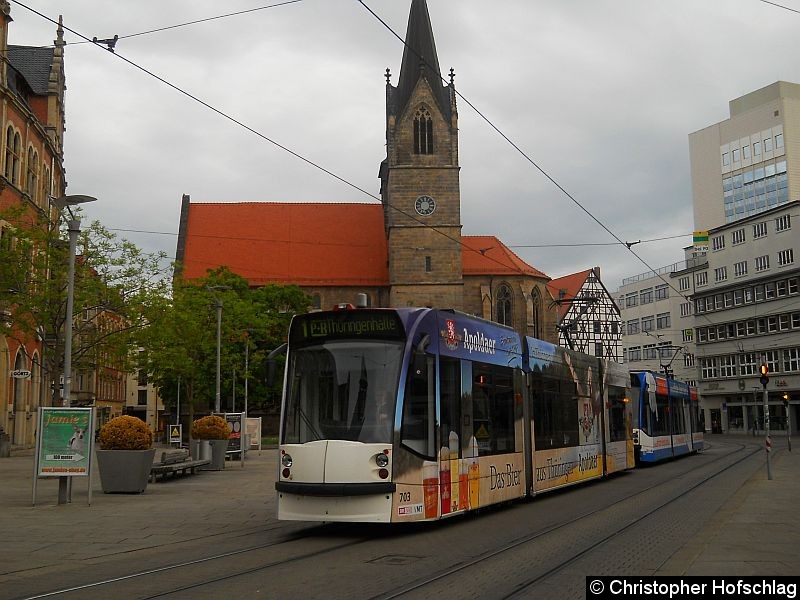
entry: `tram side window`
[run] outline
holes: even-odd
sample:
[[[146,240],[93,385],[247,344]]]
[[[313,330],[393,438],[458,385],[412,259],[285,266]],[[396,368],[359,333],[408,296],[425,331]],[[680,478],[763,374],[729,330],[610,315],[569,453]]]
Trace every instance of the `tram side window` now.
[[[667,397],[659,394],[657,394],[656,399],[657,411],[654,419],[650,414],[651,432],[650,431],[651,436],[661,436],[670,434],[669,405]]]
[[[702,426],[700,422],[699,413],[699,407],[697,402],[690,402],[690,408],[691,424],[692,432],[702,432],[703,430]],[[742,407],[739,407],[740,412]]]
[[[460,422],[461,406],[461,365],[459,360],[450,358],[440,357],[440,381],[441,415],[440,439],[443,446],[448,445],[451,433],[455,432],[460,438],[461,434]],[[460,440],[459,447],[463,446],[466,440]]]
[[[608,401],[610,406],[609,413],[610,442],[620,441],[627,440],[626,423],[626,404],[625,389],[614,386],[610,386],[608,392]]]
[[[404,398],[403,419],[401,430],[401,440],[402,444],[418,454],[431,459],[435,459],[435,433],[433,427],[435,412],[434,408],[433,369],[433,358],[427,356],[423,353],[418,353],[411,362]]]
[[[682,398],[673,398],[673,409],[672,430],[673,434],[682,434],[686,433],[687,409],[688,409],[686,400]]]
[[[535,438],[535,450],[576,446],[579,442],[578,421],[578,400],[575,380],[567,379],[562,379],[536,372],[532,378],[532,394]]]
[[[514,404],[513,370],[509,368],[475,363],[473,367],[473,384],[472,388],[473,402],[474,435],[477,441],[480,455],[509,453],[515,451]]]

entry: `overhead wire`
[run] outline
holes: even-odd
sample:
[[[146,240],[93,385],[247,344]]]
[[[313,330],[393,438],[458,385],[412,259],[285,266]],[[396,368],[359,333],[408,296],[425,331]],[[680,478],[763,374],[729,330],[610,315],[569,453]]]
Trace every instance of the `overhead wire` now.
[[[229,114],[144,67],[114,51],[113,55],[133,67],[154,78],[165,85],[208,109],[227,120],[235,124],[342,183],[380,202],[409,219],[426,228],[473,252],[480,252],[468,246],[460,240],[449,235],[440,229],[448,227],[430,225],[413,215],[388,202],[339,175],[264,134]],[[18,0],[9,0],[53,24],[59,25],[57,21],[35,9]],[[61,25],[64,29],[95,45],[99,48],[104,49],[103,40],[93,40],[66,25]],[[500,261],[493,257],[484,255],[487,259],[501,266],[518,270],[522,272],[521,268],[515,265]]]

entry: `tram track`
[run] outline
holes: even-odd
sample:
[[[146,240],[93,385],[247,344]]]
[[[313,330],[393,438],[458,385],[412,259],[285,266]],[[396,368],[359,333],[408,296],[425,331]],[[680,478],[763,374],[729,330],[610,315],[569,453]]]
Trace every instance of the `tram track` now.
[[[571,519],[525,535],[507,543],[502,547],[485,553],[472,559],[453,566],[403,588],[373,596],[369,600],[389,600],[415,593],[425,594],[426,588],[458,575],[468,569],[475,569],[488,562],[520,549],[526,545],[573,526],[580,522],[607,511],[621,502],[630,502],[641,496],[673,481],[662,481],[642,489],[630,495],[577,516]],[[529,597],[531,587],[544,581],[620,534],[640,523],[658,511],[680,499],[721,474],[745,461],[762,450],[745,444],[735,444],[736,448],[731,452],[715,458],[711,461],[685,471],[684,476],[714,464],[746,450],[750,447],[752,451],[717,470],[640,516],[536,576],[520,583],[512,593],[498,597],[505,599]]]
[[[27,597],[23,600],[35,600],[103,590],[104,596],[112,596],[114,588],[144,577],[171,580],[175,574],[215,562],[225,563],[265,551],[270,552],[293,543],[313,539],[318,541],[328,536],[319,536],[320,526],[283,536],[265,543],[138,571],[111,578],[63,588]],[[673,481],[669,480],[655,483],[628,495],[574,517],[567,522],[558,523],[530,533],[506,543],[503,548],[496,549],[438,572],[409,586],[376,595],[372,598],[389,599],[420,591],[431,585],[486,562],[603,512],[622,502],[627,502]],[[369,534],[289,556],[258,560],[250,567],[224,570],[227,565],[218,567],[223,572],[193,580],[183,585],[172,585],[137,597],[146,600],[180,594],[276,568],[300,563],[335,552],[355,547],[376,540],[374,527]],[[520,589],[507,597],[512,598],[547,578],[665,506],[690,492],[730,468],[745,460],[761,449],[754,450],[702,479],[674,497],[588,547],[536,577],[522,583]],[[682,478],[748,449],[748,444],[737,444],[734,449],[707,462],[683,471]],[[391,536],[394,530],[386,527],[383,531],[386,537]],[[569,492],[567,488],[557,493]],[[625,477],[623,473],[614,477]]]

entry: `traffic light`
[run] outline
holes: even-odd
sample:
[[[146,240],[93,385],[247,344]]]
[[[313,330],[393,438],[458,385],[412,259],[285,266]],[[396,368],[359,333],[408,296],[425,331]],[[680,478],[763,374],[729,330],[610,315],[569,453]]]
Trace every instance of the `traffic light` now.
[[[784,407],[788,409],[789,404],[789,400],[790,398],[788,393],[784,393],[783,396],[783,401]]]
[[[761,372],[760,382],[765,389],[768,385],[769,379],[768,375],[769,371],[769,367],[766,363],[762,363],[760,368]]]

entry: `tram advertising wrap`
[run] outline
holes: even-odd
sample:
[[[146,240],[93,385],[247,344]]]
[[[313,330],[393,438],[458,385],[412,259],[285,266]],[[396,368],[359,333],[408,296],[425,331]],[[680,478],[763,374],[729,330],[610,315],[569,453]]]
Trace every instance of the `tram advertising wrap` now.
[[[286,520],[400,522],[440,519],[633,467],[630,408],[627,402],[628,375],[621,366],[520,335],[511,328],[450,310],[416,309],[348,309],[295,316],[290,329],[282,408],[278,482],[278,518]]]

